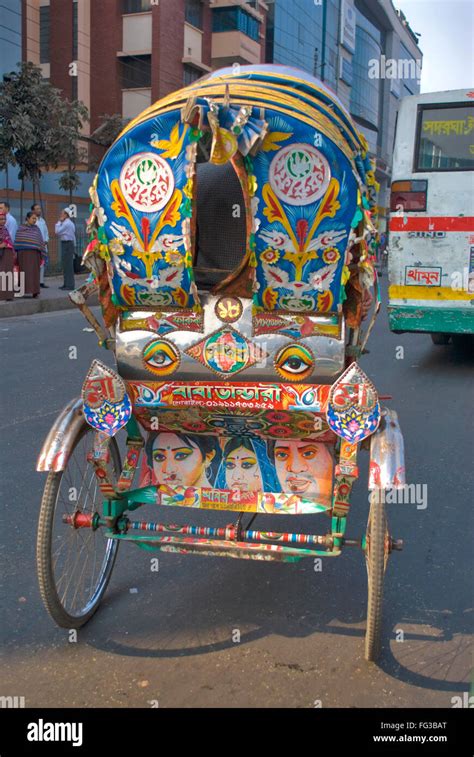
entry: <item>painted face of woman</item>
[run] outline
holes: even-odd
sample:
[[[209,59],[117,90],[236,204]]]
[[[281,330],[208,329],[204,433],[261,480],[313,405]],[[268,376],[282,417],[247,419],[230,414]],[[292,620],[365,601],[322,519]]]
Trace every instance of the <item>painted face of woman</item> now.
[[[206,456],[195,443],[191,441],[187,442],[178,435],[171,433],[159,433],[154,441],[152,450],[153,468],[154,476],[158,484],[167,484],[171,486],[193,486],[197,487],[209,485],[206,475],[206,469],[214,455],[213,451]]]
[[[258,491],[262,489],[262,481],[258,462],[255,453],[245,447],[241,446],[231,452],[226,456],[224,464],[226,472],[226,484],[228,489],[238,489],[242,491]]]
[[[283,491],[290,492],[300,495],[323,496],[329,496],[331,492],[333,465],[331,455],[324,444],[309,440],[293,441],[282,441],[277,442],[275,446],[275,465],[278,478]]]

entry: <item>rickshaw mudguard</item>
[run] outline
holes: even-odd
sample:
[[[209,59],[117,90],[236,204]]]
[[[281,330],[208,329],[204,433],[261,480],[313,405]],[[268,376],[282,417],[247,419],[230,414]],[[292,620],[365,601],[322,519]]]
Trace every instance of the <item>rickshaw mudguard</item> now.
[[[380,489],[400,489],[406,485],[405,474],[404,443],[396,411],[386,408],[382,408],[381,422],[377,430],[370,438],[369,490]]]
[[[59,414],[53,424],[44,442],[38,458],[36,470],[40,472],[52,471],[57,472],[64,470],[78,432],[82,426],[86,427],[87,423],[84,417],[82,398],[78,397],[70,401]]]

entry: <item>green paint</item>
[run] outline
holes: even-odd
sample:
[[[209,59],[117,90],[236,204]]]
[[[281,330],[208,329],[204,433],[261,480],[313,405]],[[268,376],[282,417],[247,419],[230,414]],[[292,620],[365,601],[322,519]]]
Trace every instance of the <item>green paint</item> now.
[[[474,334],[474,307],[466,308],[448,308],[440,307],[432,308],[425,306],[394,306],[388,305],[389,326],[392,331],[403,331],[433,333],[437,332],[463,334]]]

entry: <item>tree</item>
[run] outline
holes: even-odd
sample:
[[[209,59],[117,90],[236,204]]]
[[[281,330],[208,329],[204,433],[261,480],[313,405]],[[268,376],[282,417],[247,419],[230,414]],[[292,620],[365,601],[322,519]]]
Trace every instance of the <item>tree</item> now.
[[[56,126],[58,137],[58,154],[62,162],[67,163],[67,169],[63,171],[58,183],[61,188],[69,193],[69,202],[72,203],[72,193],[80,186],[80,179],[76,167],[87,159],[87,149],[80,144],[80,135],[83,124],[88,118],[88,111],[85,105],[79,101],[62,100],[56,115]]]
[[[68,164],[66,185],[70,192],[77,186],[72,177],[79,158],[77,143],[83,123],[88,119],[87,107],[77,101],[69,103],[62,98],[60,91],[43,79],[41,69],[30,62],[18,64],[19,70],[6,76],[0,84],[0,166],[5,167],[10,164],[19,167],[18,177],[21,181],[21,212],[23,216],[23,192],[25,180],[32,180],[34,196],[40,191],[40,179],[42,172],[57,167],[62,161]]]
[[[92,132],[90,136],[82,136],[81,139],[92,144],[100,146],[106,149],[110,147],[129,121],[129,119],[125,119],[119,114],[108,115],[104,114],[101,118],[102,123]],[[90,156],[90,162],[89,166],[90,170],[96,170],[100,160],[96,153]]]

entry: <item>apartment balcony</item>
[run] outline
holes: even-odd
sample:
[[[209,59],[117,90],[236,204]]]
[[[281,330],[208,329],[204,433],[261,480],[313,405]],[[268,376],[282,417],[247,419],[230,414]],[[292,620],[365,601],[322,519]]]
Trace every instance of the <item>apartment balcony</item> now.
[[[142,88],[122,89],[122,112],[123,118],[127,118],[131,119],[135,117],[152,104],[152,88],[144,87]]]
[[[152,46],[152,15],[149,11],[142,13],[136,13],[123,16],[122,39],[122,51],[117,54],[120,56],[151,54]]]
[[[186,22],[184,26],[184,48],[182,62],[184,64],[192,67],[203,73],[213,70],[202,62],[202,49],[203,31],[200,29]]]
[[[239,30],[212,32],[212,45],[211,49],[212,65],[214,69],[226,66],[230,66],[234,63],[249,64],[256,64],[260,62],[261,49],[260,44]]]

